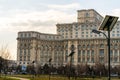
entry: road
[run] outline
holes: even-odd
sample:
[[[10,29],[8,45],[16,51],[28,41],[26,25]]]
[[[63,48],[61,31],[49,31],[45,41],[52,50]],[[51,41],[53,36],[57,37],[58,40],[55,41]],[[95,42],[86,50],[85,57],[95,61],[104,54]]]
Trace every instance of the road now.
[[[10,77],[8,78],[13,78],[23,80],[31,80],[29,79],[17,77]]]

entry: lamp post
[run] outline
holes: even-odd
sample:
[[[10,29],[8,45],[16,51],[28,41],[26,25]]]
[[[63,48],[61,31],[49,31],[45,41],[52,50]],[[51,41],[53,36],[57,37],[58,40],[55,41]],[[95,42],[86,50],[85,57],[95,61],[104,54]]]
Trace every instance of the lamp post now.
[[[71,53],[67,56],[70,57],[70,69],[69,80],[70,80],[71,75],[71,71],[72,61],[72,57],[75,52],[74,53],[75,48],[74,45],[71,45],[70,49],[71,51]]]
[[[100,31],[94,30],[91,31],[98,34],[102,33],[104,36],[105,36],[107,40],[108,50],[108,80],[110,80],[110,76],[111,78],[110,73],[111,73],[110,70],[110,31],[112,30],[118,19],[118,17],[106,15],[106,16],[101,25],[100,26],[99,30],[107,31],[108,32],[108,36],[104,33]]]
[[[33,77],[34,79],[35,75],[35,61],[32,61],[33,67],[33,71],[32,69],[33,73],[32,71]]]
[[[49,61],[49,80],[50,80],[51,70],[51,64],[52,58],[50,58]]]

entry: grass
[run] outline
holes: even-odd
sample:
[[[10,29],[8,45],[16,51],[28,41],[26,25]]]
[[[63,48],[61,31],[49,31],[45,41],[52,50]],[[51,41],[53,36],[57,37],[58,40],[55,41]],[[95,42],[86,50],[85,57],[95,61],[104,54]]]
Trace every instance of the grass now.
[[[49,75],[36,75],[38,76],[30,75],[12,75],[15,77],[27,78],[31,80],[49,80]],[[76,78],[71,77],[71,79],[70,80],[108,80],[108,78],[107,77],[103,77],[99,78],[100,77],[96,78],[84,78],[86,77],[83,78],[79,77],[75,79]],[[50,80],[68,80],[70,79],[68,77],[57,75],[52,75],[51,77],[50,75]],[[116,77],[112,77],[111,80],[120,80],[120,78]],[[2,80],[1,78],[0,80]],[[8,80],[7,78],[6,80]],[[14,80],[13,78],[12,80]],[[9,78],[9,80],[10,80],[10,79]]]
[[[0,77],[0,80],[18,80],[20,79],[16,79],[7,77]]]
[[[101,78],[93,78],[95,79],[91,78],[75,78],[77,79],[73,78],[70,78],[70,80],[109,80],[107,78],[103,77]],[[69,80],[69,78],[65,77],[50,77],[50,80]],[[49,77],[36,77],[32,79],[29,80],[49,80]],[[120,80],[120,79],[116,78],[112,78],[111,80]]]

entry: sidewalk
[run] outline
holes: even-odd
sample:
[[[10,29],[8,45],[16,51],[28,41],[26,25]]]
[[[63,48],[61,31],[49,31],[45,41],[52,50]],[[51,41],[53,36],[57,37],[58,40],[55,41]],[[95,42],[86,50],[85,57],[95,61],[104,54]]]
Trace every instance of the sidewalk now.
[[[13,78],[23,80],[31,80],[26,78],[14,77],[10,77],[8,78]]]

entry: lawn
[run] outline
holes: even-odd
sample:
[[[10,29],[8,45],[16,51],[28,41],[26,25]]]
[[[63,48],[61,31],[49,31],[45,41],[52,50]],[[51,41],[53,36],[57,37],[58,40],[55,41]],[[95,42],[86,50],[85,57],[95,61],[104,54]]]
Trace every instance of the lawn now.
[[[55,76],[51,75],[53,76],[45,75],[36,75],[38,76],[30,75],[12,75],[15,77],[27,78],[31,80],[69,80],[69,78],[64,76],[54,75]],[[76,79],[72,77],[71,76],[70,80],[108,80],[108,78],[107,77],[95,78],[87,78],[83,77],[85,78],[77,77]],[[116,77],[113,78],[112,76],[111,80],[120,80],[120,78]],[[8,79],[11,80],[15,80],[13,79]],[[0,80],[2,80],[1,78]],[[8,80],[7,78],[6,80]]]
[[[0,77],[0,80],[18,80],[20,79],[16,79],[7,77]]]

